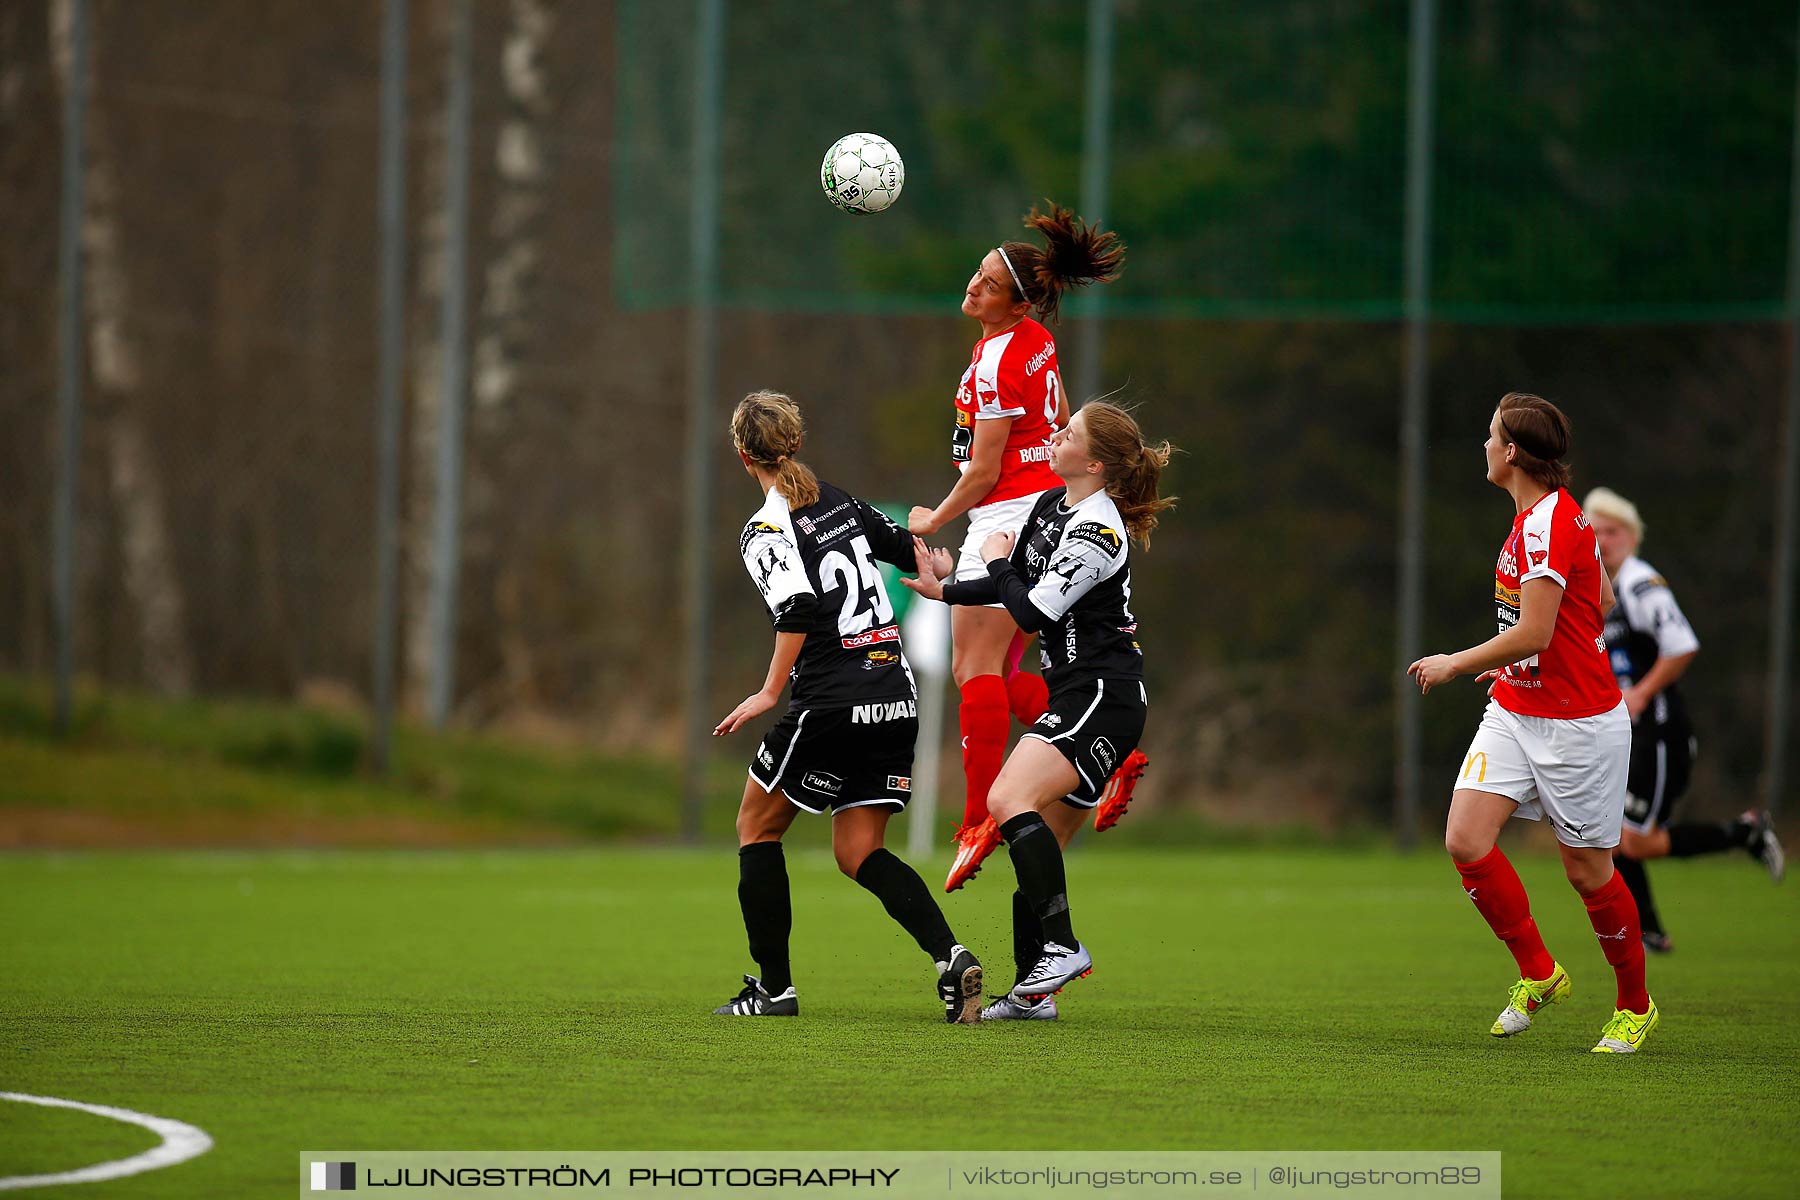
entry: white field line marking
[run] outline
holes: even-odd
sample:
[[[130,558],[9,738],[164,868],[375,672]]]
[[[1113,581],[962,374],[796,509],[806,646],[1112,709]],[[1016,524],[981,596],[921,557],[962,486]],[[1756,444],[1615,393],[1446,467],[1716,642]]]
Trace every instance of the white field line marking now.
[[[162,1136],[162,1144],[132,1157],[54,1174],[0,1177],[0,1191],[63,1184],[104,1181],[177,1164],[205,1153],[214,1146],[211,1137],[201,1129],[181,1121],[153,1116],[125,1109],[56,1098],[0,1091],[0,1100],[76,1110],[140,1126]]]

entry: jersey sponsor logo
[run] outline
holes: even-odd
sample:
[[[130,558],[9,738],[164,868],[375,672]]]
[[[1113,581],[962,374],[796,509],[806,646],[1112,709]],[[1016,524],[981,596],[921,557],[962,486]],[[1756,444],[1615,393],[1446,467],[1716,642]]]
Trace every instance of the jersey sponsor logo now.
[[[900,640],[901,634],[898,625],[889,625],[851,636],[841,638],[842,649],[851,650],[858,649],[879,643],[896,642]]]
[[[1468,755],[1461,777],[1464,781],[1469,779],[1472,772],[1479,771],[1476,775],[1476,782],[1485,782],[1485,774],[1487,767],[1487,756],[1485,752],[1477,751]],[[1469,895],[1473,898],[1474,894],[1472,890]]]
[[[1503,550],[1497,562],[1496,571],[1500,576],[1516,577],[1518,573],[1517,562],[1510,542]]]
[[[807,771],[803,776],[800,786],[826,795],[835,797],[841,794],[844,784],[841,778],[831,773],[820,771]]]
[[[1053,449],[1049,444],[1040,446],[1020,447],[1017,452],[1020,463],[1050,463]]]
[[[1104,737],[1097,737],[1092,743],[1090,749],[1093,756],[1107,776],[1111,776],[1115,768],[1116,760],[1116,751],[1108,738]]]
[[[1033,375],[1055,356],[1055,346],[1052,342],[1039,350],[1026,364],[1024,373],[1028,378]]]
[[[887,778],[887,787],[891,790],[910,793],[911,788],[911,777],[890,775]]]
[[[777,525],[764,521],[753,521],[746,524],[740,539],[740,553],[745,552],[751,543],[759,537],[772,535],[779,538],[784,531]]]
[[[900,662],[900,656],[888,651],[876,649],[868,651],[862,666],[863,670],[873,670],[894,665]]]
[[[1665,589],[1669,586],[1661,576],[1653,576],[1640,581],[1632,587],[1631,594],[1635,597],[1643,597],[1660,588]]]
[[[1528,552],[1528,557],[1531,564],[1534,568],[1543,565],[1547,560],[1548,555],[1547,551],[1536,550]]]
[[[1081,522],[1066,533],[1065,538],[1089,543],[1101,549],[1110,557],[1118,553],[1122,545],[1122,539],[1116,531],[1097,522]]]
[[[855,530],[857,526],[855,520],[849,520],[825,532],[815,534],[815,538],[818,544],[825,545],[847,533]]]
[[[851,712],[851,724],[869,724],[880,723],[903,718],[911,718],[916,716],[915,702],[911,699],[901,701],[869,703],[854,705]]]
[[[1494,595],[1496,602],[1517,610],[1520,604],[1520,590],[1516,588],[1509,588],[1496,579]]]
[[[814,534],[819,526],[831,520],[851,506],[848,502],[841,502],[830,509],[811,517],[803,516],[797,518],[796,523],[800,529],[809,535]]]

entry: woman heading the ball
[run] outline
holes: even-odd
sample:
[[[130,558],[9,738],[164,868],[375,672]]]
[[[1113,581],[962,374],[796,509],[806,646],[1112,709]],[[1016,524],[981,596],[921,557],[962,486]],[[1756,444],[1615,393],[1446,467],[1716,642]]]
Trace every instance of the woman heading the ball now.
[[[1037,495],[1017,534],[1007,529],[989,533],[980,546],[982,575],[950,582],[919,540],[915,548],[919,577],[902,582],[922,595],[956,605],[958,614],[998,603],[1023,632],[1041,635],[1047,686],[1047,706],[1007,758],[987,798],[1019,881],[1012,904],[1017,978],[1009,994],[983,1010],[982,1019],[1053,1019],[1057,1011],[1049,996],[1093,969],[1090,953],[1073,934],[1062,851],[1123,761],[1137,750],[1148,708],[1135,618],[1130,611],[1130,541],[1146,547],[1160,515],[1174,500],[1158,497],[1158,480],[1173,450],[1168,443],[1149,447],[1131,414],[1111,404],[1091,401],[1051,438],[1049,464],[1062,485]]]
[[[791,902],[781,839],[799,811],[832,814],[832,845],[840,871],[873,894],[937,965],[939,994],[949,1022],[971,1024],[979,1018],[982,969],[975,956],[958,943],[925,882],[882,844],[888,818],[908,804],[917,726],[915,686],[876,561],[915,571],[915,539],[866,502],[823,481],[795,457],[804,439],[800,409],[788,395],[764,391],[745,396],[731,416],[732,440],[745,469],[765,499],[739,538],[742,558],[773,620],[776,642],[765,683],[716,726],[714,736],[725,736],[773,707],[791,678],[789,709],[759,745],[751,763],[737,821],[740,866],[739,899],[752,957],[763,972],[716,1013],[737,1016],[791,1016],[799,1014],[789,957]]]
[[[1116,235],[1083,222],[1070,208],[1052,204],[1047,214],[1033,207],[1024,224],[1044,237],[1045,246],[1010,240],[988,252],[967,284],[960,311],[979,322],[982,330],[956,392],[952,459],[961,475],[937,507],[914,506],[908,518],[912,534],[927,537],[966,513],[970,520],[957,565],[957,579],[979,579],[986,575],[979,548],[997,531],[1017,534],[1036,501],[1059,482],[1050,465],[1051,438],[1069,422],[1069,406],[1059,374],[1055,341],[1043,322],[1055,324],[1063,295],[1072,289],[1117,278],[1126,252]],[[944,889],[952,892],[971,879],[1000,840],[998,826],[990,816],[988,795],[1005,755],[1010,715],[1028,727],[1045,711],[1046,691],[1042,677],[1017,669],[1027,640],[1001,605],[956,609],[952,616],[952,675],[959,689],[966,789],[964,818],[955,836],[956,855]],[[1143,761],[1140,754],[1120,775],[1096,827],[1107,828],[1124,812]]]
[[[1638,907],[1613,862],[1624,816],[1631,740],[1630,720],[1608,656],[1602,625],[1616,599],[1589,520],[1568,491],[1570,426],[1557,406],[1532,394],[1508,393],[1491,416],[1484,448],[1487,481],[1510,493],[1516,514],[1496,564],[1494,592],[1499,634],[1476,647],[1420,658],[1407,668],[1424,693],[1465,673],[1492,681],[1487,709],[1465,757],[1448,815],[1445,842],[1470,900],[1515,958],[1521,976],[1490,1031],[1497,1038],[1529,1030],[1535,1014],[1570,995],[1570,977],[1545,948],[1518,874],[1496,843],[1510,818],[1548,819],[1560,847],[1566,877],[1582,899],[1604,956],[1616,973],[1616,1006],[1593,1053],[1636,1053],[1660,1018],[1645,988],[1645,958]]]

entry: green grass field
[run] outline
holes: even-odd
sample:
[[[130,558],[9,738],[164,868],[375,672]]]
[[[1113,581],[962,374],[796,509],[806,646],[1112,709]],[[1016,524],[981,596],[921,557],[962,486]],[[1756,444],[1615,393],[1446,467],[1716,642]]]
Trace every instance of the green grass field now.
[[[710,1016],[749,968],[735,905],[735,861],[729,849],[362,852],[23,853],[0,857],[0,1088],[126,1107],[199,1124],[217,1143],[203,1158],[123,1181],[55,1188],[60,1198],[291,1196],[297,1150],[334,1149],[1500,1149],[1509,1196],[1792,1196],[1800,1172],[1799,952],[1793,886],[1778,889],[1740,858],[1670,864],[1656,875],[1679,950],[1650,966],[1664,1022],[1642,1055],[1618,1059],[1587,1054],[1612,1003],[1611,975],[1554,859],[1521,858],[1547,940],[1574,976],[1576,993],[1523,1038],[1500,1042],[1485,1034],[1510,982],[1510,961],[1465,900],[1442,856],[1285,849],[1123,851],[1079,846],[1069,863],[1077,929],[1095,950],[1097,973],[1066,991],[1061,1022],[968,1028],[943,1025],[928,965],[868,894],[837,875],[813,833],[792,855],[799,1021],[747,1021]],[[109,1120],[0,1104],[0,1176],[71,1168],[144,1150],[152,1136]],[[1008,982],[1007,867],[1001,860],[946,908],[960,935]]]

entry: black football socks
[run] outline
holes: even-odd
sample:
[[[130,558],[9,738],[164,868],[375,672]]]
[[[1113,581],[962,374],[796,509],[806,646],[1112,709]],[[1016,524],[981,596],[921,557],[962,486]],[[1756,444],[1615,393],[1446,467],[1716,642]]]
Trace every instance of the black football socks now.
[[[782,843],[773,840],[740,846],[740,878],[738,894],[748,938],[750,955],[762,971],[762,983],[771,996],[778,996],[792,985],[789,949],[792,915],[789,885]]]
[[[1668,826],[1670,857],[1683,858],[1726,851],[1747,846],[1752,828],[1747,822],[1731,821],[1722,823],[1688,822]]]
[[[1037,812],[1018,814],[1002,824],[999,830],[1007,843],[1019,886],[1040,922],[1045,938],[1072,949],[1078,944],[1074,938],[1066,893],[1066,880],[1062,852],[1053,832]]]
[[[869,855],[857,870],[855,881],[878,898],[890,916],[905,929],[935,962],[948,962],[955,939],[939,906],[923,881],[912,868],[885,848],[878,848]]]
[[[1044,953],[1044,937],[1042,925],[1030,902],[1022,891],[1016,890],[1012,896],[1013,915],[1012,928],[1016,974],[1015,985],[1024,981]]]

